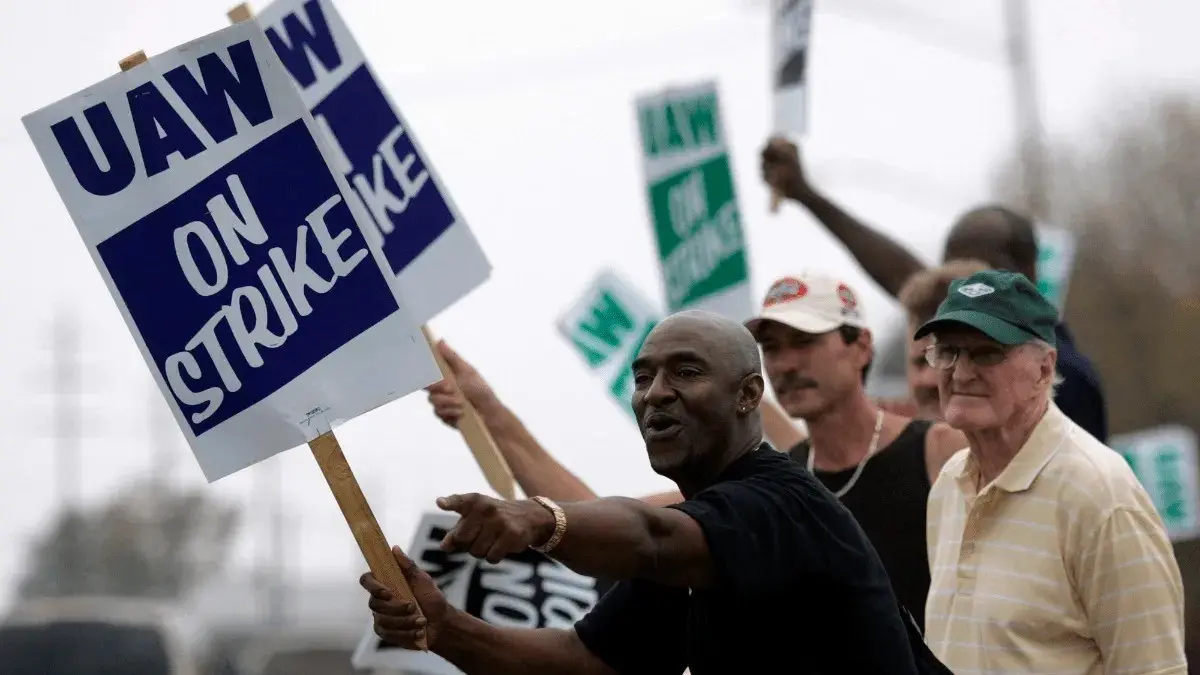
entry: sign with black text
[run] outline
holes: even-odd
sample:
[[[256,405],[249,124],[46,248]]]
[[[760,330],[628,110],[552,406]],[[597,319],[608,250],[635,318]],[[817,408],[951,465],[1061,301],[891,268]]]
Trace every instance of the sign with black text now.
[[[458,515],[439,512],[425,514],[418,526],[413,543],[405,552],[436,581],[450,604],[494,625],[524,628],[570,628],[589,611],[612,584],[577,574],[560,563],[533,550],[528,550],[493,565],[464,553],[448,554],[440,549],[441,541],[458,520]],[[461,671],[433,653],[406,650],[383,644],[369,625],[354,654],[353,663],[357,668],[388,668],[430,675],[461,675]]]
[[[813,6],[813,0],[772,0],[771,45],[771,75],[774,98],[774,131],[801,137],[808,131],[808,74]]]
[[[439,371],[412,315],[392,287],[387,262],[350,203],[350,187],[332,165],[318,127],[295,90],[263,31],[251,23],[230,27],[180,46],[22,119],[51,178],[207,478],[212,481],[312,439],[336,425],[440,379]]]

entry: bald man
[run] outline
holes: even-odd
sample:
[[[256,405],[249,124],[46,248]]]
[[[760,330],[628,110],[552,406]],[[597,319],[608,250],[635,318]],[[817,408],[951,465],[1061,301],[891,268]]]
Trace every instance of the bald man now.
[[[911,276],[925,269],[924,265],[899,243],[858,221],[809,183],[803,171],[797,146],[788,140],[776,137],[769,140],[761,155],[763,178],[775,192],[802,205],[842,243],[877,283],[896,298]],[[946,240],[943,261],[978,259],[994,269],[1021,273],[1036,284],[1038,245],[1034,224],[1031,220],[1002,206],[990,205],[967,211],[953,224]],[[1099,378],[1089,359],[1077,350],[1067,326],[1061,320],[1054,329],[1058,351],[1056,367],[1062,381],[1055,392],[1055,403],[1068,417],[1103,443],[1108,434],[1104,396]]]
[[[570,630],[500,628],[450,607],[430,577],[396,552],[424,616],[419,618],[411,604],[396,600],[368,573],[360,582],[370,593],[376,631],[384,641],[412,650],[420,639],[467,674],[572,673],[595,675],[690,672],[694,675],[788,671],[902,675],[916,672],[910,638],[881,562],[851,514],[801,466],[764,444],[758,408],[765,388],[755,340],[743,326],[713,313],[688,311],[668,317],[649,334],[632,366],[634,408],[652,469],[675,482],[686,501],[663,509],[634,499],[610,498],[558,505],[545,498],[507,502],[480,495],[456,495],[438,500],[439,507],[461,515],[442,548],[496,561],[532,546],[583,575],[620,581]]]

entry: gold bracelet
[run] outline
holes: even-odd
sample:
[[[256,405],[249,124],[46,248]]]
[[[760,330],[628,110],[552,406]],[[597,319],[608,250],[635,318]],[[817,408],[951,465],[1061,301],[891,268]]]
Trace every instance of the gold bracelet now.
[[[540,553],[547,554],[555,548],[560,542],[566,531],[566,517],[564,512],[555,502],[548,498],[541,496],[534,496],[533,500],[551,512],[554,518],[555,524],[554,532],[546,542],[539,546],[531,546],[530,548]]]

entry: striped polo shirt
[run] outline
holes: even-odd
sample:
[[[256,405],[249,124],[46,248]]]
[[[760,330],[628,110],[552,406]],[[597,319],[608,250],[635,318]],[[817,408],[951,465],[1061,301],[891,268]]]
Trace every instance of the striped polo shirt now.
[[[1185,675],[1183,588],[1179,569],[1165,529],[1150,499],[1122,457],[1081,429],[1052,404],[1025,445],[994,482],[977,492],[978,470],[969,450],[961,450],[946,464],[931,490],[928,507],[927,536],[932,582],[926,608],[926,638],[932,651],[957,675],[997,674],[1094,675]]]

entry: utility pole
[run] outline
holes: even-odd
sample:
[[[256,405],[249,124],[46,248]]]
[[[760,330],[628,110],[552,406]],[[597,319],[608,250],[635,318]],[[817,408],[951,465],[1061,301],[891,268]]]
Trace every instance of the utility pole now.
[[[55,489],[58,506],[64,511],[78,504],[81,489],[80,480],[80,468],[82,441],[83,399],[81,345],[79,326],[71,313],[62,310],[55,318],[52,340],[53,420],[55,475]]]
[[[286,623],[288,609],[286,599],[287,587],[286,544],[287,516],[284,506],[284,483],[283,458],[277,455],[261,463],[255,470],[256,495],[260,504],[258,511],[266,515],[266,536],[260,539],[267,544],[258,553],[257,577],[264,596],[260,598],[264,623],[278,628]]]
[[[148,437],[150,444],[150,469],[152,482],[163,490],[169,486],[175,466],[175,459],[178,440],[177,428],[169,416],[170,410],[164,411],[162,396],[157,386],[152,383],[148,391],[147,412]]]
[[[63,531],[81,537],[80,529],[69,524],[68,518],[72,510],[80,506],[83,427],[83,386],[80,329],[75,314],[69,310],[61,309],[53,319],[51,340],[52,426],[54,465],[54,492]],[[80,558],[88,548],[82,542],[76,541],[58,545],[59,557],[56,561],[58,585],[61,589],[79,589],[89,582],[82,578],[90,568],[90,561]]]
[[[1049,157],[1041,113],[1035,61],[1033,57],[1029,25],[1029,0],[1002,0],[1004,4],[1007,56],[1012,81],[1015,116],[1025,193],[1028,200],[1027,206],[1032,216],[1043,219],[1049,218]]]

